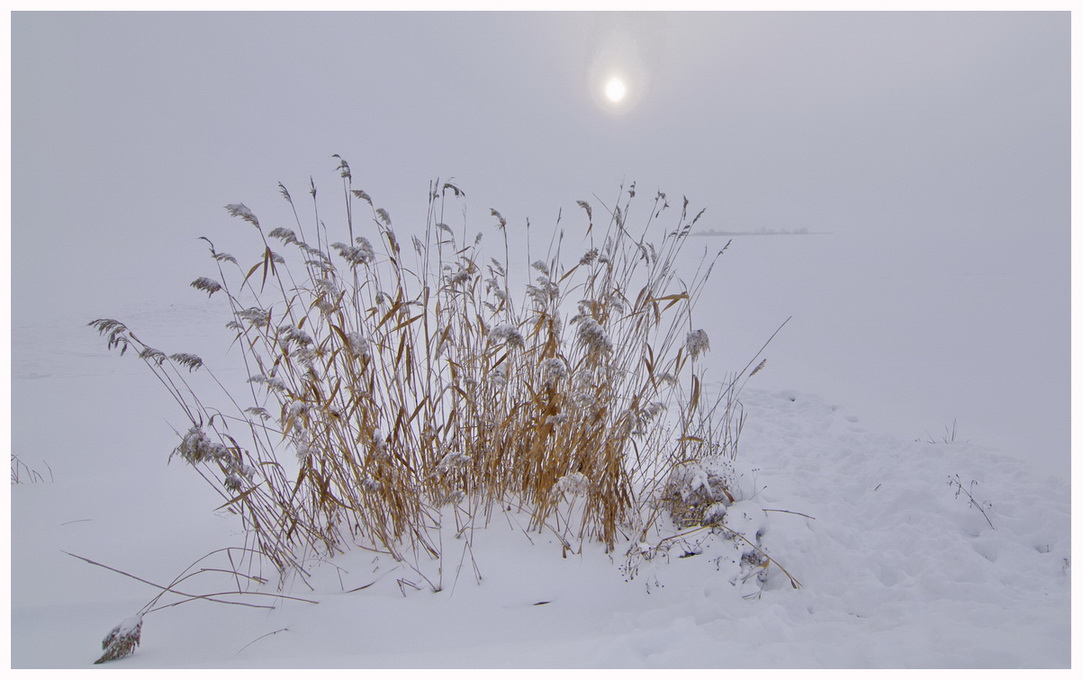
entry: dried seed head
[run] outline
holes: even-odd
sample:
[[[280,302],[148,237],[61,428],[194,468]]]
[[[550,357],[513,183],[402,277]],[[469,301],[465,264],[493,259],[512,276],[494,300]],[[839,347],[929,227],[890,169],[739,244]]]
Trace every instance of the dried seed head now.
[[[647,422],[654,419],[664,411],[666,407],[662,402],[656,401],[647,405],[642,411],[642,419]]]
[[[284,405],[283,410],[284,420],[291,420],[306,416],[312,410],[312,405],[306,402],[300,402],[294,401]]]
[[[189,369],[190,372],[194,371],[203,366],[203,360],[199,357],[195,355],[187,353],[176,353],[169,356],[170,359],[179,364]]]
[[[233,473],[226,476],[223,482],[224,488],[234,493],[239,493],[243,487],[243,481],[242,477],[234,473]]]
[[[527,285],[527,294],[536,305],[542,307],[559,298],[559,288],[556,283],[545,277],[539,277],[536,279],[538,286]]]
[[[281,239],[284,243],[291,244],[300,243],[296,237],[295,232],[289,229],[278,227],[269,232],[267,236]]]
[[[319,278],[314,281],[316,298],[314,304],[325,314],[331,314],[334,310],[341,293],[337,286],[332,280],[324,278]]]
[[[350,168],[347,162],[338,155],[335,154],[331,157],[338,158],[340,162],[338,168],[337,168],[340,172],[342,178],[349,180],[351,179],[351,173]]]
[[[155,362],[159,367],[167,357],[162,351],[148,347],[141,351],[139,355],[142,359]]]
[[[303,430],[300,436],[295,436],[293,439],[296,457],[299,463],[303,465],[307,462],[309,456],[316,452],[316,450],[304,435]]]
[[[470,272],[465,269],[460,269],[456,271],[450,271],[450,267],[449,264],[446,268],[449,273],[444,275],[444,279],[448,286],[455,286],[469,281],[470,277]]]
[[[237,311],[235,316],[245,321],[249,322],[252,326],[261,327],[268,325],[270,313],[268,311],[260,309],[256,307],[253,307]]]
[[[283,392],[287,391],[288,389],[287,385],[279,378],[275,377],[269,377],[262,375],[256,375],[249,378],[248,382],[250,383],[263,384],[272,389]]]
[[[578,338],[581,344],[590,352],[603,353],[612,352],[613,346],[606,331],[593,317],[587,316],[582,316],[578,318]]]
[[[313,345],[314,341],[307,333],[295,327],[288,325],[283,325],[278,328],[279,336],[279,340],[285,344],[295,343],[301,346]]]
[[[497,326],[490,331],[489,336],[490,340],[497,342],[505,342],[507,345],[520,348],[524,346],[525,341],[520,331],[513,324],[505,323]]]
[[[592,224],[592,208],[587,202],[579,200],[576,204],[587,212],[588,219]]]
[[[357,357],[371,357],[371,349],[369,343],[359,332],[351,332],[346,333],[346,338],[348,342],[349,348]]]
[[[98,319],[87,324],[97,330],[101,336],[107,336],[108,340],[108,348],[120,347],[122,356],[125,353],[130,341],[129,330],[123,323],[113,319]]]
[[[554,357],[543,360],[540,364],[540,368],[543,381],[546,386],[555,386],[569,375],[566,363],[563,359]]]
[[[493,296],[500,301],[506,301],[507,297],[507,293],[494,276],[489,278],[485,279],[485,293]]]
[[[243,203],[229,204],[224,207],[233,217],[238,217],[249,222],[258,228],[259,227],[259,223],[255,215]]]
[[[372,263],[375,258],[374,250],[370,242],[364,236],[355,238],[356,246],[351,246],[338,242],[331,244],[331,247],[336,249],[343,258],[353,266]]]
[[[325,278],[319,278],[314,281],[316,287],[316,291],[318,295],[335,298],[339,295],[340,291],[333,280]]]
[[[193,426],[183,437],[181,443],[170,456],[179,454],[183,458],[193,465],[211,460],[218,460],[228,456],[229,452],[223,445],[211,441],[201,429]]]
[[[360,189],[353,189],[352,194],[356,197],[361,199],[367,202],[371,207],[373,204],[371,197],[364,191]]]
[[[386,457],[389,452],[389,446],[379,430],[377,429],[372,432],[372,447],[375,454],[380,457]]]
[[[99,664],[131,655],[140,642],[142,622],[142,615],[137,615],[127,618],[112,629],[108,635],[103,639],[102,646],[104,653],[94,664]]]
[[[708,336],[702,328],[689,333],[686,342],[686,349],[691,358],[696,358],[702,354],[709,350],[710,345]]]
[[[222,289],[221,284],[214,280],[206,277],[201,277],[190,283],[191,287],[207,292],[209,297]]]
[[[580,260],[580,265],[586,266],[591,264],[597,260],[599,253],[597,248],[593,248],[584,254]]]

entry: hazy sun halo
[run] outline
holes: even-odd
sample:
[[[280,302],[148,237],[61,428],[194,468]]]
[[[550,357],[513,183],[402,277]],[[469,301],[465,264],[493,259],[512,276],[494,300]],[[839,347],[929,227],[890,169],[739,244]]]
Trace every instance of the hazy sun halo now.
[[[606,96],[611,102],[616,103],[620,102],[626,96],[626,86],[623,81],[619,77],[614,77],[609,79],[605,85],[604,91]]]

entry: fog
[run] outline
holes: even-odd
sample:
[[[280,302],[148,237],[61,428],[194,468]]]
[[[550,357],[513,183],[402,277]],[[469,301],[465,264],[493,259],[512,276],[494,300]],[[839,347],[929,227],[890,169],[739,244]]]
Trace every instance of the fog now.
[[[807,230],[813,234],[734,237],[703,306],[720,364],[739,369],[786,318],[794,317],[772,344],[760,386],[817,393],[863,415],[869,427],[909,437],[938,436],[957,418],[959,437],[994,445],[1053,474],[1069,468],[1070,328],[1070,13],[347,13],[15,13],[12,17],[12,363],[44,325],[118,315],[130,302],[197,300],[187,282],[208,272],[202,236],[221,239],[240,228],[222,206],[243,201],[266,223],[293,221],[276,183],[303,197],[312,177],[331,221],[341,189],[332,153],[350,161],[354,181],[406,231],[423,225],[429,180],[451,178],[467,193],[469,225],[489,228],[494,207],[516,228],[547,229],[582,200],[609,202],[633,180],[645,199],[659,189],[707,210],[697,227],[732,232]],[[601,82],[615,69],[627,80],[628,96],[619,107],[603,99]],[[18,385],[12,396],[16,430],[33,426],[20,419]],[[723,239],[703,237],[691,246],[718,248]]]

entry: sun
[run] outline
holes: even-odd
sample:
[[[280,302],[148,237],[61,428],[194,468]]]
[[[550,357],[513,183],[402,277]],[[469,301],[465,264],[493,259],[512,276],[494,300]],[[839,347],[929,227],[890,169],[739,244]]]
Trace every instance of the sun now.
[[[613,103],[619,103],[624,99],[627,93],[627,88],[623,80],[618,77],[611,77],[606,83],[604,87],[604,93],[608,100]]]

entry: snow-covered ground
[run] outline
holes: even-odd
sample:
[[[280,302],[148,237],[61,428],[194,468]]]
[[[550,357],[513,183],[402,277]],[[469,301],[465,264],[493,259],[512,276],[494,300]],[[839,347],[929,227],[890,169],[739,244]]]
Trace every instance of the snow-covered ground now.
[[[850,283],[877,266],[875,253],[834,235],[737,237],[713,278],[716,294],[705,296],[700,318],[711,334],[714,378],[741,366],[777,326],[794,317],[766,352],[767,367],[741,395],[748,416],[737,462],[744,501],[729,510],[732,522],[763,532],[763,549],[803,586],[793,589],[786,575],[772,565],[766,582],[743,580],[731,543],[703,532],[672,542],[649,561],[605,554],[596,545],[565,558],[548,535],[526,534],[518,517],[496,514],[486,530],[475,533],[472,560],[451,549],[444,567],[445,589],[434,594],[409,570],[359,551],[313,566],[312,589],[297,583],[286,593],[319,602],[278,601],[274,610],[194,602],[148,614],[136,655],[112,663],[114,667],[1066,667],[1070,665],[1070,485],[1066,451],[1027,463],[990,418],[967,420],[958,401],[957,434],[922,418],[900,345],[919,355],[934,334],[897,338],[899,319],[928,310],[919,286],[952,290],[952,300],[965,295],[964,270],[938,269],[918,286],[917,295],[890,300],[883,318],[859,306],[877,291],[890,297],[890,271],[862,287]],[[161,585],[213,550],[243,543],[231,519],[211,512],[221,501],[182,463],[165,464],[186,423],[140,361],[106,351],[103,341],[84,324],[99,316],[121,317],[142,337],[170,351],[193,351],[230,377],[218,307],[178,280],[175,297],[102,304],[46,319],[15,319],[12,334],[13,455],[43,475],[45,480],[11,485],[11,664],[15,667],[88,667],[101,654],[100,641],[110,630],[157,595],[156,589],[64,554],[73,553]],[[847,358],[897,380],[870,386],[865,394],[837,374]],[[234,587],[221,573],[206,573],[185,583],[188,592],[205,594]],[[1042,402],[1016,406],[1018,427],[1039,429]],[[688,250],[719,246],[716,236],[691,241]],[[929,384],[926,403],[938,404],[944,396]],[[220,554],[200,566],[228,567]],[[945,330],[941,340],[955,342],[961,330]],[[890,384],[906,385],[902,401]]]

